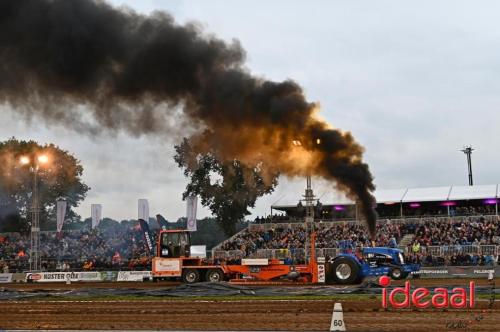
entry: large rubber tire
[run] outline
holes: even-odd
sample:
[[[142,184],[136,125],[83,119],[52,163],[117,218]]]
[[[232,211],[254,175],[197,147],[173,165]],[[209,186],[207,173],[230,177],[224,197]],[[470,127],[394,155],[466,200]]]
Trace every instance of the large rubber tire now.
[[[332,278],[335,283],[342,284],[349,284],[358,283],[360,279],[360,272],[359,265],[352,259],[345,257],[340,257],[335,259],[332,265]]]
[[[182,281],[189,284],[199,282],[200,280],[200,274],[198,270],[194,269],[187,269],[183,271],[182,277]]]
[[[210,269],[206,272],[205,279],[206,281],[211,282],[220,282],[224,280],[224,273],[219,269]]]
[[[399,268],[396,267],[392,269],[389,274],[390,276],[393,280],[397,280],[406,279],[407,275],[408,274],[404,272]]]

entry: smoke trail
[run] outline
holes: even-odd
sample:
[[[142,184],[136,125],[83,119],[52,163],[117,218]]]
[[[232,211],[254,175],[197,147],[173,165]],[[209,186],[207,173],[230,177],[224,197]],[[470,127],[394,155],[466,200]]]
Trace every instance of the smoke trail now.
[[[306,100],[301,87],[292,81],[274,82],[253,76],[244,68],[245,52],[237,41],[227,43],[203,32],[194,24],[179,26],[168,13],[158,12],[145,16],[128,9],[117,9],[101,1],[81,0],[1,0],[0,5],[0,101],[29,116],[35,115],[51,123],[55,122],[81,129],[85,124],[93,132],[95,124],[110,131],[125,131],[135,135],[150,134],[162,135],[172,130],[171,122],[181,115],[196,129],[189,139],[192,146],[200,153],[210,152],[223,162],[238,159],[243,163],[263,169],[264,173],[273,174],[277,171],[289,176],[302,176],[308,173],[335,181],[352,198],[358,200],[367,219],[370,231],[374,234],[376,217],[373,207],[373,180],[367,165],[362,162],[363,149],[350,134],[334,129],[316,117],[317,105]],[[292,145],[293,140],[301,142],[300,147]]]

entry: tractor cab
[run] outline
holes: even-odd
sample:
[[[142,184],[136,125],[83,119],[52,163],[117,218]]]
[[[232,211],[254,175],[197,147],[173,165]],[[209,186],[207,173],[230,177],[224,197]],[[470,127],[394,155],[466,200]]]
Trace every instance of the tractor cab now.
[[[190,232],[183,230],[165,230],[160,232],[158,242],[158,248],[157,257],[170,258],[190,257]]]

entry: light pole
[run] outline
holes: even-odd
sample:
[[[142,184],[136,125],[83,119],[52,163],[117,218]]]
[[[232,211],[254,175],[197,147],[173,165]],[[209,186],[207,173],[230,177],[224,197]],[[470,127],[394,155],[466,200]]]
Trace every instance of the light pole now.
[[[307,171],[306,180],[306,187],[305,192],[304,199],[306,203],[306,214],[305,221],[307,225],[310,222],[314,222],[314,206],[313,204],[315,200],[311,184],[311,175],[310,170]],[[302,144],[300,140],[293,140],[292,143],[293,145],[298,147],[302,146]],[[321,139],[317,139],[313,141],[317,145],[321,144]]]
[[[469,186],[473,186],[472,163],[471,165],[471,155],[474,150],[472,147],[473,146],[464,146],[464,147],[461,151],[467,156],[468,172]]]
[[[30,271],[41,271],[39,246],[40,234],[40,227],[39,223],[40,215],[38,183],[38,173],[40,166],[48,163],[48,157],[42,153],[41,155],[35,156],[32,161],[31,158],[27,156],[21,156],[20,161],[21,165],[30,165],[30,170],[33,174],[33,183],[31,209],[30,208],[31,216],[30,250],[30,258],[29,262],[30,266]]]
[[[314,257],[309,257],[310,246],[314,244],[310,244],[310,237],[312,233],[315,233],[314,216],[314,205],[315,197],[313,193],[311,182],[311,173],[308,168],[306,178],[306,187],[305,191],[304,200],[306,204],[306,213],[305,220],[306,228],[308,235],[306,239],[305,246],[305,254],[306,260],[314,259],[315,255],[314,253]],[[297,147],[301,147],[303,143],[299,140],[293,140],[292,144]],[[313,144],[320,145],[322,140],[318,139],[313,140]]]

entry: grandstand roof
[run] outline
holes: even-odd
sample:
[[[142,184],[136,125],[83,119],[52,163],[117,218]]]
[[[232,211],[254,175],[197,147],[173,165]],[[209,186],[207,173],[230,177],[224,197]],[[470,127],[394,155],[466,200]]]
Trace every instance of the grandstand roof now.
[[[498,198],[500,193],[498,184],[491,184],[489,185],[458,186],[422,187],[424,188],[407,188],[382,190],[378,190],[374,193],[377,203],[422,202],[444,201],[453,200],[462,200],[491,199]],[[317,195],[323,205],[350,205],[355,203],[341,193],[333,191]],[[279,198],[272,206],[273,209],[287,208],[296,206],[299,200],[299,195],[288,194]]]

